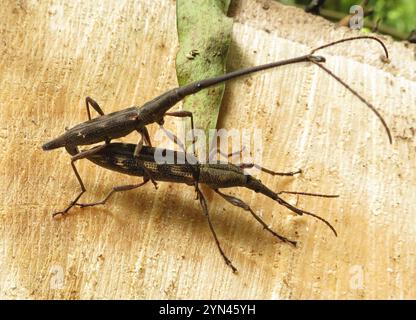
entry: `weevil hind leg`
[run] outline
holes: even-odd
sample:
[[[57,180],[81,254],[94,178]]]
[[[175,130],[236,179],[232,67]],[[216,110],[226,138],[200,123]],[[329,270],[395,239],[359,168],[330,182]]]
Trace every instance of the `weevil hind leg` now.
[[[103,205],[110,199],[112,195],[118,192],[120,192],[132,190],[140,187],[146,184],[149,180],[150,179],[144,179],[143,182],[139,183],[140,184],[127,185],[117,186],[112,189],[103,200],[97,202],[89,203],[76,203],[75,205],[79,206],[82,208],[86,207],[90,207],[98,205]]]
[[[164,126],[159,124],[161,128],[168,138],[180,147],[185,154],[186,152],[185,145],[183,143],[176,135],[164,128]]]
[[[297,242],[293,240],[291,240],[285,237],[278,234],[270,228],[268,226],[251,208],[250,206],[240,199],[233,196],[227,195],[221,192],[217,189],[213,190],[227,201],[233,205],[243,209],[244,210],[250,212],[253,217],[262,225],[264,229],[280,240],[284,242],[289,243],[295,246]]]
[[[209,226],[210,229],[216,243],[218,249],[226,264],[232,269],[233,273],[237,273],[237,269],[234,266],[231,261],[225,254],[221,246],[219,241],[212,223],[210,218],[209,213],[206,202],[206,200],[202,192],[198,189],[197,190],[199,201],[205,216],[206,216]]]
[[[185,146],[183,143],[176,135],[164,128],[163,124],[164,122],[162,121],[158,123],[161,129],[162,129],[169,139],[179,146],[188,158],[188,156],[186,152]],[[193,135],[194,130],[193,123],[193,117],[191,112],[183,111],[179,111],[181,112],[177,112],[165,113],[165,115],[180,117],[190,116],[191,118],[192,134],[193,139],[192,143],[193,149],[193,155],[196,157],[195,144],[195,138]],[[195,184],[194,182],[196,194],[196,200],[198,200],[200,191],[199,192],[198,183],[198,179],[195,179]],[[196,159],[197,162],[197,158],[194,159]]]
[[[146,145],[152,147],[152,145],[149,133],[146,127],[136,130],[139,133],[140,137],[138,142],[136,146],[134,151],[134,155],[135,157],[139,157],[141,149],[142,149],[143,145]]]
[[[138,131],[140,135],[139,140],[136,146],[134,151],[134,155],[135,157],[139,157],[140,155],[141,150],[143,146],[144,139],[143,137],[143,133],[140,131]]]
[[[79,152],[76,154],[73,153],[78,150],[76,148],[74,149],[70,147],[67,147],[67,151],[74,156],[71,157],[71,164],[72,168],[81,188],[81,191],[70,204],[65,210],[54,213],[52,216],[55,217],[59,215],[65,215],[71,208],[75,206],[77,202],[84,193],[85,193],[86,189],[82,180],[76,168],[75,163],[75,162],[79,160],[90,156],[106,147],[106,145],[104,144],[85,151]]]
[[[139,157],[144,143],[145,143],[151,147],[151,143],[149,134],[146,128],[142,128],[144,129],[137,130],[140,136],[139,140],[136,146],[134,151],[134,155],[135,157]],[[156,189],[158,189],[158,187],[157,183],[150,172],[146,167],[142,166],[143,169],[146,174]]]
[[[144,127],[142,128],[140,133],[143,135],[144,143],[149,146],[152,147],[152,145],[149,133],[146,127]]]

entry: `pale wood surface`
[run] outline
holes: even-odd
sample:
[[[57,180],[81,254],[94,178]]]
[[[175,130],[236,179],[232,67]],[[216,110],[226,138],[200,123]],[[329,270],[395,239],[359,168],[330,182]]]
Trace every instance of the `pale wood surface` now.
[[[217,250],[191,187],[161,183],[158,192],[149,185],[142,189],[118,195],[105,208],[75,209],[66,219],[52,220],[51,213],[67,204],[79,189],[71,170],[68,155],[63,151],[42,152],[39,145],[85,119],[84,98],[89,95],[97,99],[107,112],[142,103],[176,84],[174,62],[177,46],[174,0],[106,1],[97,6],[97,1],[8,1],[0,5],[0,135],[1,143],[0,226],[0,298],[233,298],[279,299],[320,298],[416,298],[415,280],[416,214],[415,209],[416,179],[415,164],[416,76],[415,47],[384,38],[392,55],[392,63],[386,66],[380,59],[381,52],[375,44],[359,42],[322,52],[328,59],[327,65],[376,105],[392,129],[394,142],[391,147],[379,122],[359,101],[315,66],[297,65],[236,81],[227,86],[218,126],[226,128],[263,128],[263,165],[276,170],[305,169],[301,177],[280,179],[262,175],[262,181],[275,190],[283,188],[341,194],[339,199],[311,199],[287,197],[292,203],[319,214],[333,222],[339,233],[336,239],[322,223],[308,217],[295,217],[271,201],[246,190],[229,191],[245,200],[281,233],[300,241],[296,249],[272,239],[247,213],[225,203],[216,196],[209,195],[211,214],[224,248],[240,272],[235,276],[225,266]],[[234,4],[231,13],[236,19],[229,59],[229,70],[299,55],[319,44],[351,35],[347,28],[338,28],[320,18],[310,16],[297,9],[263,1],[244,0]],[[77,164],[89,191],[84,200],[100,199],[115,185],[136,181],[132,178],[108,172],[85,161]],[[132,133],[131,142],[138,138]]]

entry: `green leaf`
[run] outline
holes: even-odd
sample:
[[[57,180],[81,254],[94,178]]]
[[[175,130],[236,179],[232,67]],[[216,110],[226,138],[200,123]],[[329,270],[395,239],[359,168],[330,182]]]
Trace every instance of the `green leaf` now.
[[[231,40],[232,24],[232,19],[226,16],[230,2],[230,0],[177,0],[177,28],[180,48],[176,58],[176,68],[178,81],[180,86],[199,80],[211,77],[225,73],[226,69],[226,58]],[[196,128],[204,129],[207,138],[209,129],[215,129],[216,127],[219,110],[224,90],[224,85],[220,85],[206,89],[194,95],[187,97],[182,108],[193,113]]]

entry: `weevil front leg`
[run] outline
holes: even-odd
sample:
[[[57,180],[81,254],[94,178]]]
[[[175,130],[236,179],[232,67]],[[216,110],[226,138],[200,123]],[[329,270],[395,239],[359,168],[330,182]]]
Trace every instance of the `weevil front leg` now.
[[[90,106],[94,108],[94,110],[102,116],[104,115],[104,113],[98,103],[90,97],[86,97],[86,107],[89,121],[90,120],[91,120]]]
[[[184,144],[180,141],[178,137],[169,131],[164,128],[163,125],[160,125],[160,127],[165,133],[168,137],[168,138],[178,145],[180,146],[180,147],[186,155],[186,152]],[[198,182],[199,181],[195,180],[194,185],[195,185],[195,189],[197,196],[196,200],[197,198],[198,200]],[[195,153],[195,148],[194,150],[194,155]]]
[[[81,191],[70,204],[65,210],[54,213],[52,216],[55,217],[58,215],[65,215],[77,202],[84,193],[85,193],[86,189],[82,180],[75,166],[75,161],[90,156],[104,148],[107,145],[101,145],[85,151],[80,152],[71,158],[71,165],[74,172],[81,188]]]
[[[144,179],[142,183],[130,185],[125,185],[113,187],[112,191],[110,191],[106,197],[101,201],[96,202],[92,203],[88,203],[82,204],[84,203],[78,203],[74,204],[81,207],[81,208],[99,205],[104,205],[114,193],[126,191],[135,189],[140,187],[146,184],[149,180],[150,179]]]
[[[140,137],[134,151],[134,155],[135,157],[139,157],[140,156],[140,152],[143,146],[144,141],[145,142],[150,146],[151,146],[150,137],[148,132],[146,128],[144,128],[140,130],[137,130],[140,135]],[[148,169],[143,166],[144,167],[142,167],[148,177],[156,189],[158,189],[158,187],[157,183],[152,176],[152,175]]]
[[[217,189],[213,190],[228,202],[235,206],[239,207],[246,211],[250,212],[253,217],[263,226],[263,228],[269,232],[280,240],[284,242],[289,243],[295,246],[296,246],[296,242],[278,234],[270,228],[268,226],[251,208],[250,206],[240,199],[233,196],[227,195],[221,192]]]
[[[144,127],[136,131],[140,134],[139,140],[136,146],[134,151],[134,155],[135,157],[139,157],[140,153],[141,150],[144,144],[145,144],[151,147],[152,145],[149,133],[146,127]]]
[[[193,116],[192,112],[186,111],[180,111],[176,112],[168,112],[164,114],[168,116],[179,117],[190,117],[191,119],[192,144],[193,151],[192,151],[194,156],[197,157],[195,147],[194,125]],[[179,146],[186,155],[186,151],[185,146],[182,142],[176,135],[165,129],[163,125],[164,123],[164,119],[158,122],[159,125],[169,139]],[[199,192],[198,186],[198,182],[199,181],[195,180],[195,184],[194,182],[197,201],[199,197],[198,190]]]
[[[209,213],[204,195],[202,193],[198,188],[197,190],[199,201],[205,216],[206,216],[211,232],[212,233],[218,249],[224,260],[227,265],[232,269],[233,273],[237,273],[237,270],[233,265],[231,261],[225,254],[222,248],[218,239],[210,218]]]

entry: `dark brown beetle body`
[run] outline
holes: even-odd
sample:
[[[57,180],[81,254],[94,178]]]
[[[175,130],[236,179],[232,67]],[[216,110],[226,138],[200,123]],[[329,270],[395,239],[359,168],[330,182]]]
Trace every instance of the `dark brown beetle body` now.
[[[314,216],[326,223],[336,235],[335,229],[329,223],[313,214],[299,209],[291,205],[284,200],[275,192],[271,190],[259,180],[248,174],[240,167],[230,163],[222,163],[190,164],[189,162],[181,163],[158,163],[156,153],[163,154],[172,153],[171,159],[185,159],[193,156],[182,152],[143,146],[138,157],[134,156],[135,145],[124,143],[109,143],[102,149],[86,158],[94,163],[107,169],[125,174],[136,176],[146,177],[146,172],[149,172],[156,181],[183,183],[190,185],[194,185],[196,181],[205,185],[215,190],[224,188],[239,187],[244,187],[266,196],[276,201],[290,210],[300,215],[305,214]],[[67,150],[73,155],[78,154],[75,148],[72,150]]]
[[[242,200],[233,196],[222,193],[218,189],[234,187],[244,187],[269,197],[298,215],[304,214],[313,216],[327,224],[336,235],[335,229],[324,219],[314,214],[295,207],[284,200],[279,195],[268,188],[259,180],[245,173],[241,167],[229,163],[199,164],[192,164],[188,162],[176,163],[176,159],[186,159],[189,155],[175,151],[143,146],[138,156],[134,156],[135,144],[108,143],[101,149],[87,157],[91,162],[110,170],[129,175],[143,177],[143,182],[138,184],[117,186],[101,201],[87,204],[75,203],[75,205],[85,207],[105,204],[108,199],[116,192],[131,190],[140,187],[147,182],[146,178],[148,171],[158,181],[162,181],[195,185],[195,182],[207,185],[228,202],[247,211],[270,233],[282,241],[296,245],[296,241],[290,240],[274,231]],[[230,266],[235,273],[236,269],[225,254],[221,247],[209,216],[208,207],[204,195],[197,186],[196,191],[203,211],[208,220],[209,225],[219,250],[226,264]],[[158,160],[157,154],[163,155],[168,159],[173,159],[174,163],[168,163]],[[297,192],[285,192],[290,193],[328,197],[338,197],[336,196],[312,194]],[[77,148],[65,147],[72,156],[78,154]]]
[[[46,143],[42,146],[43,150],[50,150],[67,146],[87,145],[118,138],[125,136],[135,130],[140,131],[147,125],[153,123],[163,124],[163,119],[167,111],[187,96],[198,92],[204,89],[235,78],[255,72],[288,64],[311,61],[315,63],[325,62],[325,58],[320,56],[308,55],[271,63],[239,70],[215,77],[195,82],[185,86],[172,89],[146,103],[141,107],[132,107],[105,115],[100,116],[77,125],[70,129],[60,136]]]
[[[110,140],[122,137],[133,131],[138,127],[142,127],[144,122],[137,118],[139,113],[137,107],[132,107],[130,108],[104,115],[79,124],[68,130],[60,136],[42,146],[43,150],[50,150],[62,147],[69,146],[87,145],[97,143],[103,141],[103,137]]]

